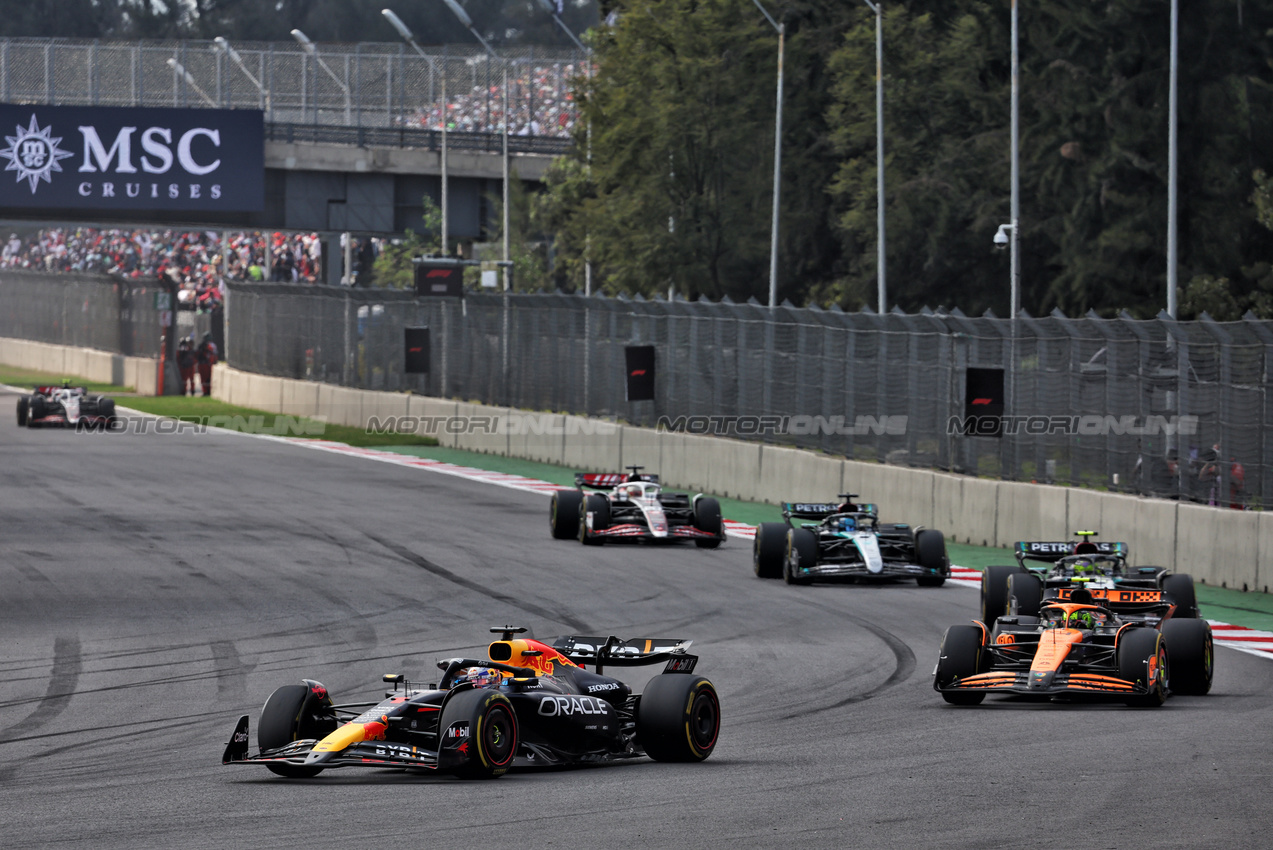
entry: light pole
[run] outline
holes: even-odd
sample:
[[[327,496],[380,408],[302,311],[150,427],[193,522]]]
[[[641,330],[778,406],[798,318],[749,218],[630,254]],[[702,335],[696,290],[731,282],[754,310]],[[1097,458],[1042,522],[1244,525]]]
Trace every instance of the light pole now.
[[[776,22],[758,0],[752,0],[778,34],[777,86],[775,128],[773,189],[772,196],[770,276],[769,283],[769,308],[776,308],[777,286],[780,195],[782,124],[783,82],[785,36],[785,23]]]
[[[876,20],[876,97],[877,127],[877,265],[878,311],[882,316],[886,311],[887,304],[886,271],[885,191],[884,129],[882,59],[882,1],[863,0],[875,14]]]
[[[271,100],[270,95],[258,78],[249,71],[238,52],[232,47],[224,37],[215,37],[213,50],[223,52],[233,61],[257,89],[261,97],[262,106],[265,111],[271,111]]]
[[[1011,189],[1010,214],[1011,222],[1010,245],[1010,318],[1013,322],[1013,330],[1015,336],[1015,323],[1020,307],[1020,272],[1019,249],[1020,218],[1019,203],[1019,66],[1018,43],[1018,0],[1011,0]]]
[[[318,53],[314,44],[300,29],[292,29],[290,33],[302,47],[324,70],[333,80],[343,92],[345,103],[345,124],[351,123],[351,93],[348,86],[325,62]],[[317,104],[317,93],[314,100]]]
[[[214,108],[219,105],[200,87],[186,69],[174,58],[169,58],[166,63],[171,68],[184,79],[185,83],[195,90],[195,91],[207,105]]]
[[[550,14],[555,22],[577,47],[586,54],[590,53],[589,49],[584,45],[564,23],[557,14],[556,6],[552,0],[537,0],[542,9]]]
[[[449,114],[449,107],[447,97],[447,76],[445,62],[442,67],[442,112],[440,166],[441,170],[441,254],[449,257],[448,246],[449,223],[448,162],[448,147],[447,126]],[[426,54],[416,41],[411,31],[392,10],[385,8],[381,13],[405,41],[412,46],[417,53],[432,64],[434,60]]]
[[[1168,206],[1167,275],[1167,313],[1174,319],[1177,315],[1177,274],[1178,254],[1177,231],[1178,203],[1178,177],[1177,173],[1178,137],[1178,0],[1171,0],[1169,96],[1169,151]]]
[[[508,145],[509,141],[509,104],[508,65],[506,61],[501,60],[503,75],[503,144],[502,149],[503,173],[503,287],[506,292],[510,289],[510,166]],[[471,18],[456,0],[443,0],[457,18],[483,46],[491,58],[501,59],[476,29]]]

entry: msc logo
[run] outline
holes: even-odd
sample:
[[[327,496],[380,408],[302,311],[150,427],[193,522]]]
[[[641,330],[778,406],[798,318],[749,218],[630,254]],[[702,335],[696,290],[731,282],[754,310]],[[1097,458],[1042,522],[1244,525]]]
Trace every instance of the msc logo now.
[[[73,156],[71,152],[58,149],[61,137],[51,137],[51,126],[40,129],[36,116],[32,114],[29,127],[16,126],[16,136],[5,136],[8,147],[0,151],[0,156],[10,161],[4,171],[17,171],[16,181],[28,180],[32,195],[36,190],[38,182],[42,180],[51,184],[51,171],[63,172],[58,161]]]

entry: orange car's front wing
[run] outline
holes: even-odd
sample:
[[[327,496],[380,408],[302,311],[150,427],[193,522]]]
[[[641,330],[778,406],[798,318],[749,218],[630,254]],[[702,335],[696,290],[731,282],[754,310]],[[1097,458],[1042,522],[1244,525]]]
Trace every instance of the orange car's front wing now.
[[[1011,693],[1033,695],[1082,694],[1116,696],[1135,696],[1150,693],[1146,686],[1113,676],[1086,672],[1058,672],[1048,677],[1033,677],[1030,670],[1003,670],[973,675],[936,689],[943,692],[959,692],[980,691],[990,693]]]

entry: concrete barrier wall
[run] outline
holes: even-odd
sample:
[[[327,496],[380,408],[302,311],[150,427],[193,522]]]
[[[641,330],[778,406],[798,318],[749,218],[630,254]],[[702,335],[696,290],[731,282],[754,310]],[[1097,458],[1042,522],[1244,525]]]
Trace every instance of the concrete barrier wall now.
[[[1187,573],[1210,584],[1264,591],[1273,567],[1261,571],[1261,559],[1273,561],[1273,513],[1238,512],[1185,503],[1045,485],[997,481],[835,458],[806,451],[711,437],[665,433],[565,415],[549,415],[542,427],[506,429],[496,433],[474,428],[458,434],[439,427],[433,435],[445,446],[560,464],[576,470],[615,471],[635,463],[660,474],[669,486],[773,504],[790,499],[832,500],[838,492],[854,492],[879,505],[883,518],[942,529],[951,541],[1006,547],[1025,539],[1066,539],[1079,528],[1102,531],[1102,539],[1127,541],[1135,564],[1152,564]],[[255,376],[218,365],[213,395],[241,405],[250,395],[264,411],[327,415],[329,421],[365,427],[369,416],[480,417],[519,415],[524,412],[463,402],[349,389],[286,379],[252,383]],[[0,342],[0,357],[8,357],[9,347]]]
[[[150,358],[128,357],[115,353],[8,338],[0,338],[0,363],[19,368],[45,372],[56,375],[132,387],[139,395],[154,395],[157,388],[157,361]]]

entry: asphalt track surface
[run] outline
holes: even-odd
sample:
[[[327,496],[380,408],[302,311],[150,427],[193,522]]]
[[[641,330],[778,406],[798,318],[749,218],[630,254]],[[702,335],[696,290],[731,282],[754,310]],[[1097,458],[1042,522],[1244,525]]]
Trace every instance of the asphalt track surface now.
[[[732,540],[719,550],[620,546],[591,549],[548,537],[546,498],[440,475],[236,435],[86,435],[15,427],[11,395],[0,395],[0,639],[0,846],[157,848],[438,846],[619,847],[1125,847],[1270,846],[1273,664],[1219,648],[1215,689],[1208,697],[1174,697],[1157,710],[991,700],[975,709],[948,707],[931,688],[931,674],[944,627],[972,617],[978,596],[971,589],[834,585],[794,588],[752,577],[748,546]],[[489,625],[526,624],[541,639],[568,632],[690,638],[721,698],[724,723],[718,748],[705,764],[669,765],[642,760],[607,767],[515,773],[490,783],[345,768],[307,780],[281,780],[259,767],[222,767],[221,750],[239,714],[256,716],[271,690],[305,676],[323,680],[338,701],[376,698],[386,671],[432,681],[437,658],[482,651]]]

